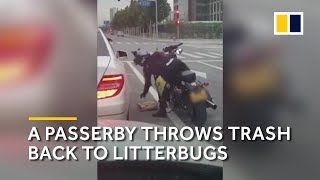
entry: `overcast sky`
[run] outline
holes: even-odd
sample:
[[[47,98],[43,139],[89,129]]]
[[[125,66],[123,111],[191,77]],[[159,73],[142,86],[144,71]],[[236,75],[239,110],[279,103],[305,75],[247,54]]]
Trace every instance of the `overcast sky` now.
[[[106,20],[110,20],[110,8],[115,7],[121,9],[125,8],[126,6],[130,4],[130,0],[119,0],[121,1],[115,0],[97,0],[98,6],[97,12],[98,20],[98,25],[104,24],[103,23],[103,21]],[[168,1],[171,6],[171,9],[173,6],[173,0],[168,0]]]

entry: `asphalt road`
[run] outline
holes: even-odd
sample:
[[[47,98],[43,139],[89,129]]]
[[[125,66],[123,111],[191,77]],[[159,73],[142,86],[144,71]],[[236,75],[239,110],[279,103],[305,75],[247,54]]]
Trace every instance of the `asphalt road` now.
[[[140,112],[137,108],[137,103],[142,101],[151,100],[155,100],[156,93],[152,87],[145,99],[140,99],[140,95],[143,90],[144,80],[141,67],[134,65],[131,51],[136,50],[139,48],[144,49],[150,52],[154,52],[157,48],[160,50],[166,46],[179,43],[181,41],[161,40],[154,40],[135,37],[119,37],[107,34],[105,35],[113,40],[112,45],[115,51],[121,50],[127,52],[128,58],[122,60],[125,65],[130,87],[130,107],[129,112],[130,120],[135,121],[139,121],[164,126],[175,126],[179,128],[186,126],[193,126],[190,118],[182,113],[178,113],[172,112],[168,114],[168,118],[153,118],[152,115],[155,112]],[[208,109],[208,119],[205,125],[206,127],[211,126],[222,126],[223,112],[223,62],[222,41],[213,41],[191,40],[187,40],[181,47],[183,51],[179,58],[184,61],[191,69],[200,72],[198,78],[200,80],[209,82],[209,86],[208,89],[215,102],[218,106],[217,110]]]

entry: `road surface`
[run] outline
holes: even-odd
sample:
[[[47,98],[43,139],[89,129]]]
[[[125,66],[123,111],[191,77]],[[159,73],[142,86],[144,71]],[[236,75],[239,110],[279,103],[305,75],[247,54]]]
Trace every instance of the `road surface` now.
[[[144,49],[150,52],[154,52],[157,48],[161,51],[163,47],[179,43],[181,41],[161,40],[153,40],[134,37],[118,37],[115,35],[106,34],[107,37],[112,39],[112,45],[115,51],[121,50],[128,52],[128,58],[124,59],[121,59],[125,65],[130,87],[130,105],[129,112],[130,120],[150,123],[163,126],[175,126],[179,128],[186,126],[193,126],[189,117],[183,114],[172,112],[168,114],[168,118],[155,118],[151,116],[154,112],[140,112],[137,108],[137,103],[146,100],[154,100],[157,95],[154,89],[151,88],[146,98],[141,100],[140,95],[143,90],[144,80],[141,66],[136,66],[133,62],[133,56],[131,52],[139,48]],[[197,79],[209,82],[209,86],[208,89],[218,106],[217,110],[208,109],[208,119],[205,125],[206,127],[211,126],[222,126],[223,113],[223,62],[222,41],[193,40],[191,41],[187,41],[182,45],[183,53],[178,57],[189,66],[191,70],[197,71],[200,75]]]

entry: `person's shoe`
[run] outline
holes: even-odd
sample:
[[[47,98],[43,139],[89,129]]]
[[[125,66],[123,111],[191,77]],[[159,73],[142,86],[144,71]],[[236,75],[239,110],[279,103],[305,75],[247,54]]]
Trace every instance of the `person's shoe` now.
[[[165,118],[167,117],[167,115],[166,111],[160,110],[156,113],[151,115],[154,117]]]

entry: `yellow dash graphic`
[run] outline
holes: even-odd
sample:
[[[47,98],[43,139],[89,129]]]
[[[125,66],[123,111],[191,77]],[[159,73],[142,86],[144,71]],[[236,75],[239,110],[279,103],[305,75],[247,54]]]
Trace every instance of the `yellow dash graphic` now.
[[[29,117],[29,121],[76,121],[77,119],[77,117]]]

